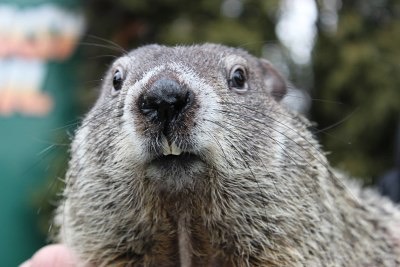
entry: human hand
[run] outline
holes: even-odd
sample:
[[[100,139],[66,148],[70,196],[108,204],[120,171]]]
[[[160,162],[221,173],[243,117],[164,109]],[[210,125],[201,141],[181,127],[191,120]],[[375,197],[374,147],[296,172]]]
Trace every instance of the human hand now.
[[[66,246],[59,244],[55,244],[53,245],[49,245],[44,247],[35,253],[31,258],[19,266],[22,267],[55,267],[53,266],[62,267],[74,267],[78,266],[78,261],[71,251]]]

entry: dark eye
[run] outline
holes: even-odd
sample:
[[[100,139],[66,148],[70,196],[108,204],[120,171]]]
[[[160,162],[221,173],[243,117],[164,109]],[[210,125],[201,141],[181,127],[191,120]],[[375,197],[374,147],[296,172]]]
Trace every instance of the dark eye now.
[[[245,70],[241,67],[237,67],[233,68],[230,75],[229,84],[230,89],[232,89],[238,92],[242,92],[247,91],[248,87],[247,84],[247,80]]]
[[[123,76],[121,71],[120,70],[116,70],[113,77],[113,86],[114,90],[119,91],[121,89],[123,81]]]

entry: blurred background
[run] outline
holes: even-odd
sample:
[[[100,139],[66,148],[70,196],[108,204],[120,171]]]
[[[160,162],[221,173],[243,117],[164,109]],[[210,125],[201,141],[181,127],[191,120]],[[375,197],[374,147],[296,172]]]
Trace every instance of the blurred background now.
[[[243,0],[202,0],[190,2],[179,0],[151,1],[131,0],[0,0],[0,239],[0,266],[16,266],[46,242],[46,237],[51,226],[50,219],[58,198],[68,159],[68,146],[79,121],[95,100],[102,75],[115,57],[138,46],[151,43],[160,43],[169,45],[214,42],[244,48],[257,56],[267,58],[301,90],[312,96],[309,103],[298,98],[304,113],[316,123],[314,132],[320,140],[332,163],[368,185],[378,185],[381,191],[396,200],[400,200],[400,5],[398,0],[273,0],[269,1]]]

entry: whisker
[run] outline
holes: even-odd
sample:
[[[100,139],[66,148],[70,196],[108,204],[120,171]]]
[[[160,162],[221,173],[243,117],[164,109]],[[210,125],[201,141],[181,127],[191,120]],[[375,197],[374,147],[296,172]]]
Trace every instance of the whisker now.
[[[243,117],[250,121],[252,121],[260,124],[280,134],[297,145],[304,150],[304,146],[299,144],[286,134],[276,129],[265,122],[263,121],[258,120],[250,116],[245,115],[231,111],[219,110],[219,111],[228,115],[234,114],[235,115],[240,118]],[[312,147],[317,151],[319,155],[322,155],[322,153],[318,147],[317,147],[313,144],[305,137],[283,123],[275,119],[270,116],[264,115],[289,130],[293,132],[298,136],[302,138],[306,143]],[[331,170],[331,168],[328,163],[324,162],[319,158],[317,158],[314,154],[310,154],[311,157],[316,160],[323,166],[332,174],[331,177],[335,179],[343,188],[347,188],[345,184],[338,178],[336,176]],[[348,190],[350,195],[356,203],[359,203],[359,200],[354,196],[350,190]],[[294,149],[290,148],[288,149],[292,150]],[[261,112],[255,111],[256,112],[260,113]],[[310,164],[308,166],[312,167]],[[298,153],[297,150],[296,153]]]
[[[123,54],[127,54],[129,52],[121,46],[114,42],[110,40],[103,38],[90,34],[88,35],[86,35],[90,38],[96,39],[100,41],[102,41],[111,45],[123,52]]]
[[[329,126],[322,129],[318,130],[313,133],[317,134],[320,133],[324,133],[328,130],[333,128],[345,122],[346,121],[356,113],[359,109],[358,107],[357,109],[356,109],[346,116],[346,117],[339,121]]]
[[[122,49],[118,48],[112,46],[99,44],[98,43],[84,42],[79,42],[79,45],[95,47],[104,48],[118,52],[120,52],[121,54],[121,52],[125,53],[127,51],[122,51],[120,50]]]

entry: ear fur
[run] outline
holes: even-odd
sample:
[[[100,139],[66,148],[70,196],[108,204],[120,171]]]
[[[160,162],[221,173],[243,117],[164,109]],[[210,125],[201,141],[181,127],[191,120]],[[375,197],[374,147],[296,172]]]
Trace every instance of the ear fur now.
[[[303,90],[298,89],[291,84],[287,82],[279,72],[273,66],[268,60],[264,59],[259,60],[263,73],[265,86],[267,90],[274,99],[290,110],[300,113],[305,114],[309,111],[310,105],[311,100],[309,94]]]
[[[264,59],[260,59],[259,61],[263,72],[264,81],[266,88],[271,95],[271,96],[275,98],[278,102],[281,101],[286,94],[287,92],[287,85],[284,78],[282,76],[273,66],[268,60]]]

